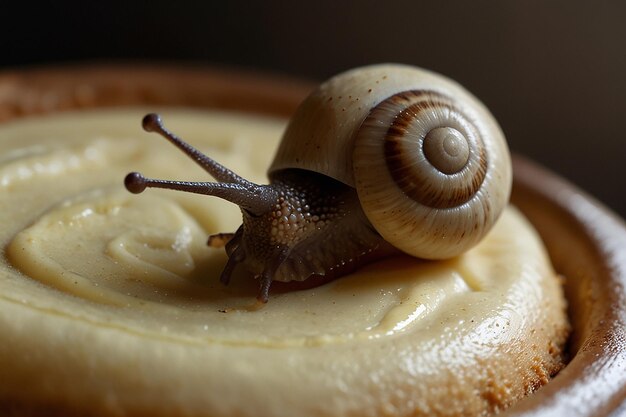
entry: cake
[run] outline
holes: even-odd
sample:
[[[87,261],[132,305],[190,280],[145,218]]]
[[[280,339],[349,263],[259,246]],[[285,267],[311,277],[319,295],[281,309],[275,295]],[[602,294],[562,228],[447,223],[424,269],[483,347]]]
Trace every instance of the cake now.
[[[5,342],[0,349],[0,408],[14,414],[59,415],[340,416],[485,415],[501,411],[543,385],[565,365],[564,348],[569,329],[561,283],[535,230],[516,208],[508,207],[486,239],[462,256],[442,261],[421,261],[402,254],[362,267],[356,273],[313,288],[299,290],[277,287],[264,307],[255,306],[257,284],[242,270],[224,287],[217,278],[227,258],[223,250],[206,247],[207,234],[235,230],[241,221],[237,208],[218,199],[153,190],[138,197],[125,191],[121,179],[132,168],[163,178],[207,180],[205,174],[163,141],[141,132],[139,122],[148,109],[124,108],[86,111],[19,120],[0,126],[0,182],[3,188],[0,241],[5,249],[0,268],[0,333]],[[149,108],[162,112],[172,130],[244,177],[262,183],[286,120],[212,111]]]
[[[205,247],[207,234],[232,230],[240,223],[239,212],[230,205],[208,198],[158,193],[129,197],[119,181],[132,168],[171,178],[207,180],[202,173],[160,141],[140,132],[139,121],[145,112],[160,110],[178,134],[251,179],[262,181],[277,134],[309,86],[288,81],[207,70],[167,68],[84,67],[22,71],[0,75],[0,120],[10,121],[0,127],[0,168],[4,198],[1,203],[3,255],[0,270],[0,413],[4,415],[238,415],[271,413],[282,415],[465,415],[497,412],[510,405],[507,415],[606,415],[620,407],[626,391],[624,331],[626,327],[624,251],[626,232],[622,222],[578,189],[527,161],[516,158],[513,201],[531,221],[532,225],[512,206],[484,242],[455,261],[425,263],[401,255],[363,268],[357,275],[305,290],[274,287],[269,303],[259,310],[255,304],[256,283],[244,274],[236,275],[228,288],[218,282],[219,269],[227,257],[220,251]],[[502,263],[491,263],[503,244],[532,259],[519,280],[492,280]],[[497,301],[518,296],[517,307],[503,304],[477,321],[479,309],[468,312],[467,301],[486,310]],[[124,273],[117,282],[98,269],[93,254]],[[568,330],[561,285],[565,290],[573,331],[566,354],[563,345]],[[229,113],[163,108],[165,104],[226,109]],[[124,109],[62,114],[58,111],[115,105]],[[339,308],[347,308],[357,320],[342,328]],[[338,303],[337,295],[353,298],[366,297],[367,304]],[[41,237],[42,229],[62,231],[73,238]],[[420,275],[418,291],[406,291],[414,272]],[[212,365],[227,373],[225,378],[205,374]],[[270,327],[277,316],[289,320],[290,326]],[[61,253],[75,258],[71,265],[54,258]],[[339,347],[343,355],[312,355]],[[390,308],[398,313],[383,321],[379,316]],[[393,277],[377,290],[382,273]],[[272,118],[250,117],[250,112],[272,114]],[[508,272],[516,271],[516,261],[505,263]],[[271,347],[288,333],[290,342]],[[266,351],[266,357],[249,357],[253,351]],[[305,356],[318,373],[309,375]],[[515,240],[502,230],[518,230]],[[264,146],[248,147],[250,137]],[[239,340],[226,340],[231,329]],[[233,109],[246,112],[246,117],[230,113]],[[95,243],[96,252],[84,248]]]

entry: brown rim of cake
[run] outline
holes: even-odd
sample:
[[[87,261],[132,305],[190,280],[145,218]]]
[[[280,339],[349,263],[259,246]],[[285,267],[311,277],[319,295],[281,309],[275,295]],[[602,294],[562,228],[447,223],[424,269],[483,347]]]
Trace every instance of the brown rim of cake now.
[[[623,221],[592,198],[548,171],[521,157],[514,157],[514,184],[512,200],[532,222],[543,238],[554,266],[566,279],[564,285],[573,332],[570,343],[571,360],[558,376],[540,390],[508,409],[505,415],[524,416],[555,415],[584,415],[603,416],[624,411],[626,394],[626,228]],[[31,115],[85,108],[122,106],[146,104],[210,108],[288,116],[311,89],[311,84],[282,78],[207,68],[163,65],[85,65],[6,72],[0,74],[0,122]]]

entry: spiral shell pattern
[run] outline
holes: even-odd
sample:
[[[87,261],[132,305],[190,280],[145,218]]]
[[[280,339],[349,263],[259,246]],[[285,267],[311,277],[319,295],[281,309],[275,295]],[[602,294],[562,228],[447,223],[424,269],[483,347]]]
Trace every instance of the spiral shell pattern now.
[[[493,225],[506,204],[511,189],[511,177],[508,150],[501,131],[490,124],[482,122],[479,114],[469,106],[436,91],[414,90],[394,94],[374,107],[357,132],[353,156],[353,167],[356,186],[361,204],[368,218],[383,238],[401,250],[415,256],[431,259],[448,258],[462,253],[478,242]]]

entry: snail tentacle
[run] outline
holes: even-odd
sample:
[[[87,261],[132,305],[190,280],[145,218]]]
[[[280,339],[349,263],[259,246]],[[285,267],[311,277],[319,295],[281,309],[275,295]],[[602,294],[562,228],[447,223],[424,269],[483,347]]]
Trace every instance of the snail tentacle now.
[[[231,241],[234,237],[236,233],[219,233],[210,235],[207,241],[207,246],[215,248],[220,248],[225,247],[227,243]]]
[[[220,276],[220,282],[225,285],[229,284],[232,274],[236,266],[245,260],[245,252],[238,246],[229,256],[228,260]]]
[[[266,303],[269,299],[269,290],[272,282],[273,282],[276,272],[283,263],[289,257],[290,248],[286,246],[279,246],[266,264],[260,277],[259,278],[259,291],[257,296],[257,300],[262,303]]]
[[[233,203],[255,215],[259,215],[269,211],[277,199],[277,195],[271,187],[263,186],[258,186],[253,190],[243,185],[232,183],[199,182],[175,181],[146,178],[141,173],[134,172],[127,175],[124,182],[127,189],[134,193],[138,193],[142,192],[147,188],[156,188],[169,189],[199,194],[210,195],[221,198]]]
[[[172,132],[165,128],[160,115],[154,113],[150,113],[143,118],[142,125],[145,131],[157,133],[169,141],[186,154],[214,178],[218,181],[229,183],[235,183],[251,189],[259,186],[241,177],[229,169],[220,164],[201,152],[191,145],[183,140]]]

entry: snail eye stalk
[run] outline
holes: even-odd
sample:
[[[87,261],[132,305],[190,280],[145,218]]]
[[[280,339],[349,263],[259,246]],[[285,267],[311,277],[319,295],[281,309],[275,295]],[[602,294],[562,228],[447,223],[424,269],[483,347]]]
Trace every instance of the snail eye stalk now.
[[[274,204],[278,196],[272,187],[255,184],[239,176],[229,169],[218,163],[189,144],[165,128],[159,115],[153,113],[145,116],[142,122],[143,129],[149,132],[156,132],[168,140],[192,159],[214,178],[219,182],[201,182],[173,181],[147,178],[137,172],[128,173],[124,181],[125,186],[131,193],[141,193],[147,188],[161,188],[215,196],[236,204],[241,208],[255,215],[260,215],[269,211]]]

